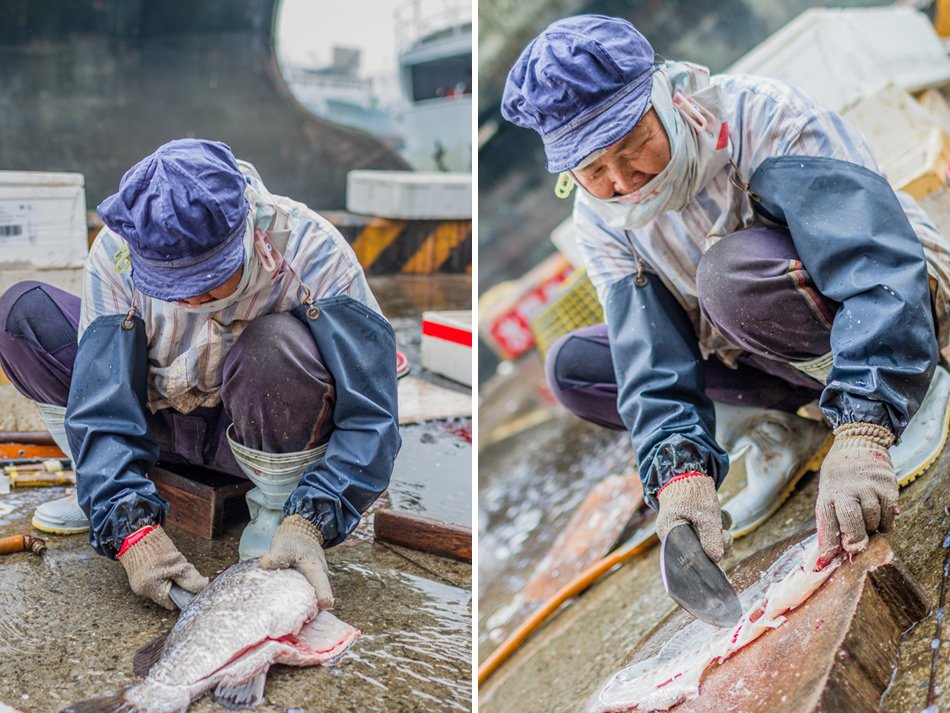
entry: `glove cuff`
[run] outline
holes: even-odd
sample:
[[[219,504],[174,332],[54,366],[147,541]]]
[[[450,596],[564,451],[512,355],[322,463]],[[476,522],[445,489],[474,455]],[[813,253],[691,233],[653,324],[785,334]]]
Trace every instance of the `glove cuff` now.
[[[324,537],[321,531],[311,522],[299,514],[294,514],[285,517],[281,524],[281,528],[295,532],[299,532],[310,536],[317,540],[318,544],[322,547],[324,541]]]
[[[687,478],[700,476],[701,477],[710,477],[703,473],[696,471],[691,471],[676,475],[664,484],[657,492],[657,499],[660,493],[665,489],[672,484]]]
[[[118,558],[128,572],[147,566],[154,562],[156,558],[170,552],[177,552],[177,549],[160,525],[154,528],[127,548]]]
[[[856,438],[864,440],[880,446],[886,449],[891,447],[896,439],[894,435],[888,428],[872,423],[854,422],[840,425],[833,431],[836,442],[848,439]]]
[[[712,477],[696,471],[677,475],[665,484],[657,493],[657,499],[662,503],[661,493],[667,499],[672,498],[689,501],[706,496],[711,492],[715,498],[715,483]]]

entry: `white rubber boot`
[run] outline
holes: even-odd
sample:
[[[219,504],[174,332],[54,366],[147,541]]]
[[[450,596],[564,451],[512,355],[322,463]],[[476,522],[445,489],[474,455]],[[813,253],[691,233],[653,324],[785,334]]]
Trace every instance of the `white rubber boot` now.
[[[808,420],[793,414],[767,409],[732,407],[746,412],[746,418],[737,425],[738,434],[728,449],[730,456],[730,469],[720,491],[720,497],[724,502],[722,507],[732,518],[731,532],[735,538],[747,534],[765,522],[789,496],[797,483],[805,473],[818,469],[833,439],[829,426],[825,423]],[[741,414],[733,413],[732,417],[735,422]],[[716,404],[718,417],[720,404]]]
[[[947,441],[948,429],[950,425],[950,373],[943,366],[938,366],[927,392],[917,412],[904,431],[899,442],[889,449],[899,487],[903,487],[913,481],[935,462]]]
[[[65,497],[41,504],[34,513],[31,523],[34,528],[41,531],[60,535],[77,534],[88,531],[90,525],[88,520],[78,504],[77,493],[73,492]],[[72,457],[65,431],[65,407],[36,403],[37,408],[54,441],[72,461]]]
[[[233,440],[233,423],[227,433],[229,444],[241,469],[256,486],[246,494],[247,504],[252,518],[242,534],[239,547],[239,559],[244,560],[263,555],[269,548],[272,537],[283,517],[283,507],[305,471],[310,467],[321,460],[327,448],[326,444],[304,451],[289,453],[270,453],[248,448]]]

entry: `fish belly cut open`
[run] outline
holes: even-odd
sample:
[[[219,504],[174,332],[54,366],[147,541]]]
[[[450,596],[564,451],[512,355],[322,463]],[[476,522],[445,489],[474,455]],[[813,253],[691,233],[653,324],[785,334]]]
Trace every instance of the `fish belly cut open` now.
[[[721,663],[771,629],[777,628],[784,623],[789,612],[804,603],[831,575],[841,562],[840,557],[817,571],[818,551],[817,537],[813,536],[785,551],[757,582],[739,595],[744,614],[735,627],[724,629],[699,621],[693,621],[670,639],[655,657],[630,665],[611,677],[594,698],[588,709],[589,713],[666,710],[683,701],[699,695],[702,675],[708,665],[714,661]]]

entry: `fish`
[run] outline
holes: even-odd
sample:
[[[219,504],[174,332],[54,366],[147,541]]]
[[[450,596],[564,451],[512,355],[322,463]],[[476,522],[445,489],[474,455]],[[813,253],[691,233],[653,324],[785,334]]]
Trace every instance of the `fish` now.
[[[72,704],[60,713],[169,713],[186,711],[191,703],[213,689],[214,700],[229,709],[251,708],[263,702],[267,672],[273,664],[308,666],[324,664],[340,657],[362,633],[319,607],[313,587],[295,568],[263,570],[255,558],[230,566],[187,604],[171,631],[139,650],[133,658],[133,672],[145,680],[108,695]]]
[[[820,564],[817,538],[813,535],[785,551],[755,584],[746,589],[740,596],[744,613],[737,625],[725,630],[696,620],[668,640],[655,657],[628,666],[612,676],[590,702],[587,713],[615,713],[661,711],[699,695],[702,674],[713,661],[723,662],[770,630],[780,627],[787,619],[786,614],[800,606],[820,588],[843,561],[840,555],[827,564]]]

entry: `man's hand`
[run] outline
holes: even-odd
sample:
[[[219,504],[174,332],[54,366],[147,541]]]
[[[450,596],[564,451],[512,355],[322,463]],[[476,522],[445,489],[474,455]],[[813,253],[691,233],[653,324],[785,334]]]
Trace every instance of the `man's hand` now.
[[[821,467],[816,512],[820,554],[819,562],[827,562],[834,558],[842,547],[850,556],[863,551],[868,543],[868,533],[892,531],[898,513],[898,485],[888,449],[894,443],[894,436],[888,428],[868,423],[848,423],[835,429],[835,440]]]
[[[713,478],[696,472],[696,474],[678,476],[661,488],[657,496],[660,505],[656,525],[657,534],[662,542],[673,527],[686,523],[691,524],[699,539],[702,547],[711,560],[718,563],[722,558],[730,553],[732,548],[732,539],[730,533],[722,528],[722,516]]]
[[[320,609],[331,609],[334,602],[328,576],[328,568],[322,546],[324,537],[313,524],[299,515],[291,515],[284,518],[273,537],[269,551],[260,557],[260,567],[270,569],[293,567],[302,573],[314,588]]]
[[[194,566],[189,563],[172,542],[161,526],[157,526],[119,554],[119,561],[126,570],[132,591],[141,596],[147,597],[164,608],[171,610],[176,608],[169,594],[173,582],[183,588],[193,593],[197,593],[207,585],[209,580],[200,574]]]

